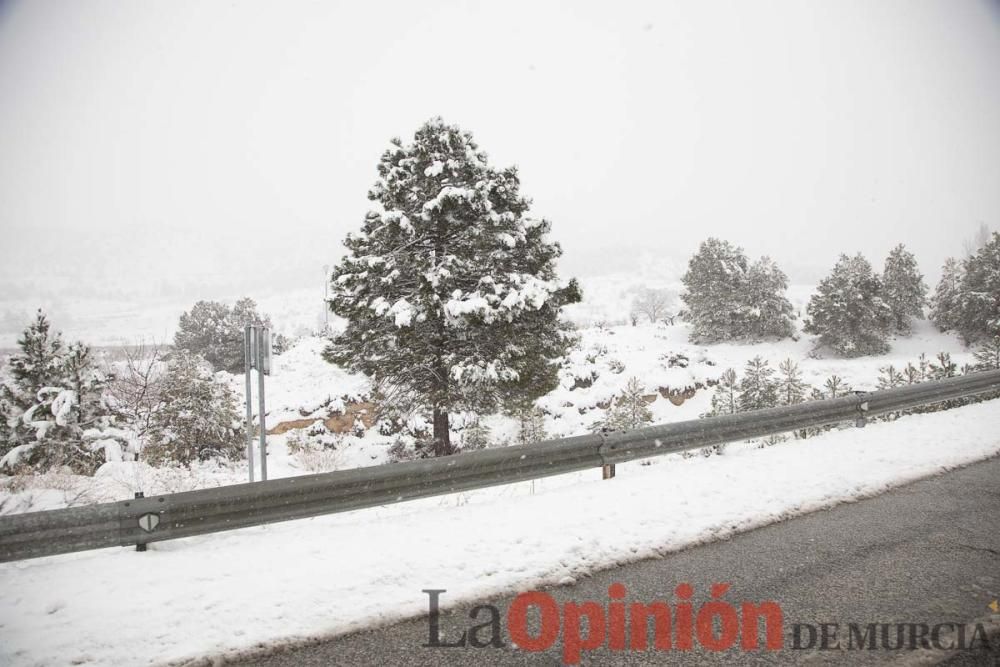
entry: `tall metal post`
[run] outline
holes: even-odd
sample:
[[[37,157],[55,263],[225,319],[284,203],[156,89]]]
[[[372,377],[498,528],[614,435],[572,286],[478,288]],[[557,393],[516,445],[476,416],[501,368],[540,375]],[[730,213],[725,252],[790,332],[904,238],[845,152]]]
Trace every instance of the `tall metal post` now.
[[[252,408],[252,385],[251,378],[252,356],[252,349],[251,340],[253,332],[251,326],[247,325],[244,331],[245,373],[246,433],[248,466],[249,472],[249,482],[254,482],[255,475],[254,468],[253,433]]]
[[[325,329],[329,330],[329,312],[330,312],[328,299],[329,299],[330,268],[329,265],[323,265],[324,277],[324,317]]]
[[[265,349],[269,344],[269,332],[266,328],[260,327],[256,329],[257,337],[256,349],[257,353],[258,392],[259,406],[259,450],[262,482],[267,480],[266,435],[264,381],[264,361]]]

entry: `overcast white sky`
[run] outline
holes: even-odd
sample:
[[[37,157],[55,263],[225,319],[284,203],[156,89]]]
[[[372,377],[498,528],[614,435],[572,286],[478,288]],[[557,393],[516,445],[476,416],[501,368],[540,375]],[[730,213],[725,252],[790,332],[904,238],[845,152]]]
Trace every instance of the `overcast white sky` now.
[[[930,273],[981,223],[1000,228],[1000,4],[984,0],[777,2],[249,2],[35,1],[0,3],[0,227],[4,278],[17,271],[37,285],[56,275],[85,291],[104,281],[135,285],[170,279],[204,286],[206,297],[258,289],[263,279],[304,285],[339,255],[342,236],[360,225],[380,153],[392,135],[408,136],[433,114],[470,130],[497,165],[517,164],[536,215],[548,217],[565,249],[565,274],[619,270],[640,252],[685,257],[709,234],[776,258],[796,280],[824,274],[841,251],[864,251],[879,265],[892,244],[905,241]],[[253,277],[250,264],[260,265],[265,278]]]

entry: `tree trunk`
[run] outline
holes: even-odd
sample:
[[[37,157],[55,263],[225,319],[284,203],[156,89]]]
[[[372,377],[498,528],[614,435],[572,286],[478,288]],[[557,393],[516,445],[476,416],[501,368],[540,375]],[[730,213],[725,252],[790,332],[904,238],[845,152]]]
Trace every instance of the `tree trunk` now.
[[[434,456],[440,456],[449,455],[454,453],[450,440],[450,433],[449,416],[448,412],[435,408],[433,412],[433,440]]]

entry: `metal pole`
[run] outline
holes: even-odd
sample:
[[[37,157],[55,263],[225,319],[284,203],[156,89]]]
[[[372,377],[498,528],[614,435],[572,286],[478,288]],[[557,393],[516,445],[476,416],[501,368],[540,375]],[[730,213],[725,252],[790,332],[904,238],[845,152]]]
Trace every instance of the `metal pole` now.
[[[251,325],[246,325],[244,332],[245,368],[246,428],[247,453],[249,476],[249,482],[255,482],[253,442],[252,397],[251,366],[251,338],[252,334]]]
[[[330,313],[328,298],[329,300],[330,265],[324,265],[323,269],[324,271],[324,306],[323,304],[325,329],[329,329],[329,311]]]
[[[263,482],[267,480],[266,435],[264,382],[263,363],[264,348],[267,343],[267,330],[261,327],[256,329],[257,337],[257,361],[259,413],[259,448],[261,472],[261,478]]]

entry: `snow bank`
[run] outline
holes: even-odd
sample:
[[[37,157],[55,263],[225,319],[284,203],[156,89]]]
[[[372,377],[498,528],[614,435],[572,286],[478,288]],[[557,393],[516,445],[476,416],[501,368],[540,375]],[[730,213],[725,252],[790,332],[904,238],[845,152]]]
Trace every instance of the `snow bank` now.
[[[724,456],[662,459],[649,466],[625,464],[613,481],[600,481],[597,470],[536,482],[516,485],[153,545],[147,553],[114,549],[0,565],[0,664],[143,664],[233,652],[264,644],[338,633],[425,612],[424,588],[447,588],[449,602],[569,581],[594,570],[688,546],[859,497],[1000,453],[1000,410],[994,401],[942,412],[914,416],[761,449],[733,445]]]

